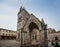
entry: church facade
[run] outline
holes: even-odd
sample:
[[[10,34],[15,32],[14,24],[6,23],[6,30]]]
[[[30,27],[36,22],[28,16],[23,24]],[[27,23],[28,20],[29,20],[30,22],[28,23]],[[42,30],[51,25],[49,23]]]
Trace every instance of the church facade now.
[[[47,45],[47,26],[44,21],[43,18],[41,21],[32,14],[29,14],[26,10],[26,9],[21,7],[18,13],[18,17],[17,28],[17,40],[21,42],[21,46],[25,46],[26,44],[26,47],[28,46],[32,47],[30,46],[34,47],[38,47],[42,45],[42,46],[45,45],[43,46]]]

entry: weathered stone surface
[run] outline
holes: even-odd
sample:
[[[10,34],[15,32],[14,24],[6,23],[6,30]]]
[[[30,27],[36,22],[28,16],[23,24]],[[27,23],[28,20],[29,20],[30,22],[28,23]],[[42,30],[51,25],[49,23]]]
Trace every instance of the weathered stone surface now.
[[[45,32],[47,35],[46,30],[45,24],[46,25],[44,22],[44,20],[41,21],[32,14],[29,14],[24,8],[20,8],[20,10],[18,14],[18,19],[17,28],[17,32],[20,33],[20,39],[19,38],[18,39],[19,35],[17,35],[17,40],[20,40],[21,43],[21,45],[24,44],[28,44],[33,45],[40,44],[42,42],[46,42],[44,41],[48,38],[45,38]]]

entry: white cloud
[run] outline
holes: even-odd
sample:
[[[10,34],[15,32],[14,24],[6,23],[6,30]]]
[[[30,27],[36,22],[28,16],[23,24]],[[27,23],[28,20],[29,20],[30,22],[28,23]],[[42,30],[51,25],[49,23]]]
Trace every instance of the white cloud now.
[[[0,27],[3,28],[11,29],[12,30],[16,30],[17,20],[16,16],[12,16],[8,15],[10,16],[6,15],[1,15],[0,18]]]
[[[21,5],[24,6],[25,5],[25,7],[27,7],[28,8],[28,10],[32,10],[32,11],[29,12],[33,12],[34,15],[40,19],[40,18],[44,18],[45,22],[47,23],[49,27],[54,27],[55,25],[54,26],[52,25],[53,23],[52,17],[49,17],[50,14],[48,14],[48,12],[47,13],[44,13],[44,12],[43,13],[42,12],[38,12],[39,10],[37,11],[33,7],[31,4],[29,5],[27,4],[27,2],[31,2],[32,0],[5,0],[3,3],[0,3],[0,27],[2,27],[2,28],[12,29],[12,30],[16,30],[16,25],[17,25],[17,13],[18,13],[19,8]],[[31,5],[31,7],[29,7]],[[32,10],[32,8],[34,9]],[[29,9],[29,8],[31,8]],[[27,5],[26,5],[27,4]],[[33,11],[34,11],[34,12]],[[51,18],[51,19],[50,18]],[[58,27],[59,27],[59,26]]]
[[[17,8],[7,5],[3,3],[0,3],[0,28],[4,28],[12,30],[16,30],[17,21],[17,17],[18,9],[20,8]]]

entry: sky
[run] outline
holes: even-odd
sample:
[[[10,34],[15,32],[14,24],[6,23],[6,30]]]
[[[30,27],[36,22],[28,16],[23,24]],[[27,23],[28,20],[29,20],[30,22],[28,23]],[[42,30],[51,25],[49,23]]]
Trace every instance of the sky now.
[[[56,30],[60,30],[60,0],[0,0],[0,28],[3,28],[13,30],[17,30],[17,14],[19,11],[21,6],[25,8],[30,14],[32,13],[40,20],[43,18],[45,22],[48,26],[46,27],[51,28],[52,28]]]

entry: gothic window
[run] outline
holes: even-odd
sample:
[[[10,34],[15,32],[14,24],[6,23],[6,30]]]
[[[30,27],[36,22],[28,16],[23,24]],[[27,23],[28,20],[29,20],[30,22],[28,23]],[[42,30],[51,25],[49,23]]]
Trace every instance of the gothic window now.
[[[25,18],[28,20],[28,17]]]
[[[34,39],[34,34],[33,36],[33,41]]]
[[[35,41],[36,39],[36,34],[35,36]]]
[[[36,34],[33,34],[33,40],[36,40]]]
[[[20,39],[20,33],[18,33],[18,39]]]
[[[6,35],[7,37],[7,34]]]
[[[18,19],[18,23],[21,21],[22,17],[21,15]]]
[[[3,35],[4,37],[4,32]]]

